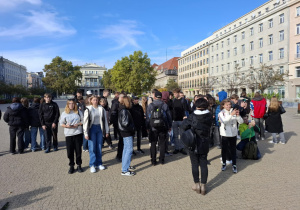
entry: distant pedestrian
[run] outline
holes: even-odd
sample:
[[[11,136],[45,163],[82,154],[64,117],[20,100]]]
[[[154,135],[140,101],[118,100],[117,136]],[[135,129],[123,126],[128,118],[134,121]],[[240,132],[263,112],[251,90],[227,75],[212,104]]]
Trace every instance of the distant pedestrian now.
[[[151,94],[152,95],[148,97],[148,106],[154,101],[155,93],[155,92],[159,91],[156,89],[152,89]]]
[[[148,97],[144,96],[143,95],[141,105],[143,109],[144,115],[144,120],[142,126],[142,139],[148,139],[148,135],[146,125],[146,112],[148,104],[147,105],[148,100],[147,102],[147,98]]]
[[[144,152],[141,148],[141,144],[142,130],[142,126],[145,122],[144,116],[144,112],[142,107],[139,103],[139,99],[138,97],[134,97],[133,100],[132,108],[131,109],[131,113],[133,118],[135,129],[135,131],[137,139],[137,152],[143,154],[144,154]]]
[[[80,174],[84,170],[81,168],[82,160],[81,156],[82,152],[83,131],[82,127],[83,123],[83,115],[81,111],[79,111],[76,103],[75,100],[69,99],[67,102],[65,109],[61,116],[59,123],[64,129],[64,133],[66,141],[67,155],[69,159],[69,165],[70,167],[68,173],[71,174],[75,172],[75,167],[74,169],[75,164],[74,159],[74,151],[76,155],[77,170]]]

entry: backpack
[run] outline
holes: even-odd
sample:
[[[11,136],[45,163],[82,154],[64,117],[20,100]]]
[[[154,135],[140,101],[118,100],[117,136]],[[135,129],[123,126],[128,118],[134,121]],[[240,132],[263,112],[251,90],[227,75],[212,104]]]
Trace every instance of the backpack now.
[[[255,142],[251,141],[249,141],[245,146],[242,152],[242,157],[245,159],[252,159],[256,160],[258,159],[257,156],[257,144]]]
[[[165,127],[165,122],[163,118],[163,112],[162,108],[164,104],[163,102],[162,105],[158,106],[154,106],[154,103],[153,105],[153,109],[151,113],[150,120],[150,125],[151,127],[156,129],[160,129],[164,127]]]

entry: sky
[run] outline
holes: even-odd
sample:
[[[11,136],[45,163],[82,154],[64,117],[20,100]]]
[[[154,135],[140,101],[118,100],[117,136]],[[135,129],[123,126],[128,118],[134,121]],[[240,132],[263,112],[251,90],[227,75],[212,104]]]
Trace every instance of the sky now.
[[[87,63],[92,63],[109,68],[113,67],[116,61],[138,50],[147,53],[152,63],[160,64],[173,57],[179,57],[182,51],[208,37],[215,31],[247,13],[268,1],[266,0],[232,0],[228,1],[220,0],[207,1],[201,0],[147,0],[64,0],[0,0],[0,56],[27,67],[27,72],[35,72],[42,71],[45,64],[49,64],[54,57],[59,56],[66,60],[70,61],[75,65],[83,65]]]

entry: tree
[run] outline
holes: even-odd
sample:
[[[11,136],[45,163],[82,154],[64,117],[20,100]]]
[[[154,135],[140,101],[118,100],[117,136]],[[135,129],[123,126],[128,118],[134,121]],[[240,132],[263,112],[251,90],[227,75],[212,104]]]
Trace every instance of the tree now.
[[[114,69],[110,69],[107,71],[105,71],[102,79],[102,82],[105,88],[105,89],[109,89],[114,90],[116,89],[113,83],[112,82],[112,70]]]
[[[55,90],[60,94],[61,93],[73,93],[79,87],[76,85],[76,81],[81,82],[82,74],[80,71],[80,67],[78,66],[74,66],[73,67],[72,62],[64,60],[60,57],[58,56],[51,60],[53,61],[48,65],[46,63],[44,70],[43,70],[46,74],[46,76],[42,79],[46,87],[50,89]]]
[[[223,80],[225,83],[224,85],[226,86],[229,93],[231,93],[228,95],[232,95],[233,92],[236,92],[237,94],[237,90],[243,83],[243,79],[242,75],[241,75],[239,70],[241,69],[237,63],[234,68],[234,73],[230,75],[229,73],[226,78],[225,75]]]
[[[247,83],[249,88],[253,90],[257,89],[261,91],[263,94],[265,90],[271,87],[281,86],[284,85],[285,81],[285,77],[289,76],[288,75],[288,71],[284,72],[280,72],[280,70],[275,70],[272,66],[272,65],[261,64],[259,68],[250,67],[250,70],[246,77],[247,79]]]
[[[205,81],[205,77],[202,82],[202,80],[201,80],[199,88],[202,92],[202,93],[207,94],[211,91],[213,90],[213,85],[217,82],[217,78],[215,77],[207,77]]]
[[[120,91],[124,90],[124,91],[132,93],[138,95],[145,91],[149,91],[155,82],[156,73],[150,64],[150,59],[146,53],[144,54],[140,51],[135,51],[132,55],[126,56],[116,62],[111,73],[111,81],[114,86],[115,90]]]
[[[177,82],[176,83],[175,79],[169,79],[165,87],[168,91],[172,91],[177,88],[179,88],[179,86]]]

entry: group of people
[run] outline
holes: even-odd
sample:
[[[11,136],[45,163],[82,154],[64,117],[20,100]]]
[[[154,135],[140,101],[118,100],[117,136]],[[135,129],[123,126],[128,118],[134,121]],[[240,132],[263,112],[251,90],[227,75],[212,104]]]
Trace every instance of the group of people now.
[[[43,149],[47,153],[51,152],[52,142],[54,151],[58,150],[57,130],[59,126],[63,127],[70,167],[68,173],[83,172],[82,165],[82,151],[89,152],[90,159],[89,164],[91,174],[97,170],[106,170],[102,160],[102,148],[105,141],[110,149],[114,149],[109,126],[113,126],[114,140],[118,139],[118,145],[116,159],[122,163],[121,175],[133,176],[135,167],[131,165],[131,157],[137,153],[145,154],[141,147],[141,138],[148,138],[150,146],[150,159],[153,166],[165,163],[165,157],[180,153],[186,156],[188,149],[191,162],[194,182],[192,189],[199,193],[205,195],[208,174],[207,157],[210,147],[216,146],[221,149],[222,159],[221,171],[225,171],[228,163],[232,164],[233,173],[237,173],[236,150],[244,151],[249,141],[256,145],[258,140],[265,140],[265,129],[272,134],[273,140],[269,143],[278,143],[276,133],[280,135],[280,143],[285,144],[282,122],[280,114],[286,112],[274,96],[267,107],[267,101],[257,92],[251,101],[244,91],[239,98],[235,93],[229,98],[224,90],[218,93],[215,98],[209,94],[205,95],[196,95],[191,103],[178,88],[171,92],[165,91],[161,92],[154,89],[149,97],[143,96],[140,104],[138,96],[131,98],[124,93],[116,92],[110,107],[107,100],[110,92],[104,89],[103,96],[99,97],[87,92],[87,98],[83,98],[81,91],[77,91],[75,98],[68,99],[64,111],[60,116],[58,105],[52,101],[51,94],[45,94],[43,99],[35,98],[30,107],[27,98],[13,98],[12,103],[7,109],[4,115],[4,120],[9,124],[10,140],[10,154],[16,154],[16,136],[18,136],[18,152],[22,154],[29,144],[28,133],[30,137],[31,150]],[[185,134],[189,129],[193,132],[194,145],[190,147],[186,143]],[[255,152],[254,159],[259,159],[261,155],[258,148]],[[135,153],[133,146],[133,142],[135,135],[137,140],[137,148]],[[40,146],[36,141],[37,131],[40,131]],[[174,146],[174,152],[169,152],[169,145]],[[159,150],[159,161],[157,161],[157,150]],[[199,165],[201,170],[201,180],[199,176]],[[237,138],[242,139],[237,146]],[[77,166],[75,170],[75,161]]]

